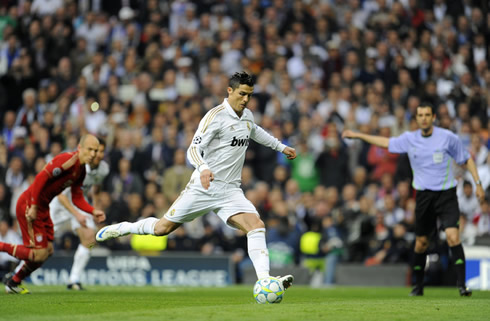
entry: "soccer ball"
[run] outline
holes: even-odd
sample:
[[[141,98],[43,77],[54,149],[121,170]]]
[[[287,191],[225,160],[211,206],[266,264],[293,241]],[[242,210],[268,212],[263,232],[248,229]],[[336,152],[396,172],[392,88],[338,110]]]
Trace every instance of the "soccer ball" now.
[[[273,277],[269,277],[257,281],[254,286],[253,293],[255,299],[257,303],[262,304],[268,304],[279,303],[282,301],[285,290],[283,286],[281,281],[277,278]]]

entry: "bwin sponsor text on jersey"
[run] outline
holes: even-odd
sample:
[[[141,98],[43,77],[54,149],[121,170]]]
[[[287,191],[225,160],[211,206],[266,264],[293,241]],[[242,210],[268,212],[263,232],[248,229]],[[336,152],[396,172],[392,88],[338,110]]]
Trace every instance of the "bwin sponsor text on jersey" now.
[[[246,138],[242,139],[237,138],[234,136],[231,143],[231,146],[248,146],[249,144],[249,138],[247,135]]]

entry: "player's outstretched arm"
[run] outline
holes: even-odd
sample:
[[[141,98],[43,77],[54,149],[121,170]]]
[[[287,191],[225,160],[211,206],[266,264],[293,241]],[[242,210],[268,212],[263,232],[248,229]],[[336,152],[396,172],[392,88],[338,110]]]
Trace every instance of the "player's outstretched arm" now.
[[[389,138],[381,136],[369,135],[357,132],[355,132],[351,130],[345,130],[342,134],[342,138],[347,138],[360,139],[367,142],[367,143],[376,145],[380,147],[387,148],[388,148],[389,142]]]
[[[296,158],[296,153],[295,149],[288,146],[286,146],[286,148],[281,152],[286,155],[289,160],[292,160]]]

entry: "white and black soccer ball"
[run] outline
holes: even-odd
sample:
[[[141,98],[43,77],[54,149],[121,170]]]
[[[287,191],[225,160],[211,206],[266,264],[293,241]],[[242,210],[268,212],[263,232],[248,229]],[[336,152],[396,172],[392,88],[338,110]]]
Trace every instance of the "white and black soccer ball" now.
[[[269,278],[264,278],[256,282],[253,290],[253,294],[255,299],[257,303],[262,304],[267,304],[280,303],[283,298],[285,290],[283,286],[281,281],[277,278],[273,277],[267,277]]]

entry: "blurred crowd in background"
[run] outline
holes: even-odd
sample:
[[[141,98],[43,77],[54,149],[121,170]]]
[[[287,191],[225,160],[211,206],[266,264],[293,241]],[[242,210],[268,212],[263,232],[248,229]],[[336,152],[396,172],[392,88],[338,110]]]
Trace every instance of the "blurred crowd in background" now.
[[[392,137],[417,128],[412,115],[421,102],[436,106],[438,125],[456,132],[475,159],[485,190],[490,186],[489,146],[490,84],[490,18],[488,1],[468,0],[234,0],[170,1],[148,0],[0,0],[0,240],[15,236],[15,203],[43,166],[59,153],[76,150],[80,135],[91,132],[107,140],[106,159],[111,169],[99,201],[107,216],[107,224],[150,216],[161,217],[184,188],[193,170],[186,161],[186,150],[202,116],[225,98],[229,75],[244,70],[256,76],[255,92],[248,106],[257,124],[298,151],[298,159],[289,162],[283,155],[255,143],[250,144],[243,173],[242,187],[265,221],[272,268],[300,264],[310,268],[331,270],[338,261],[375,264],[409,262],[414,242],[414,195],[408,158],[359,141],[340,139],[345,128]],[[224,226],[212,212],[169,235],[164,251],[199,251],[205,254],[233,252],[234,261],[246,264],[246,236]],[[458,193],[462,215],[461,232],[467,246],[490,234],[489,203],[478,204],[470,177],[460,168]],[[56,240],[58,249],[76,248],[76,237],[64,235]],[[100,245],[125,250],[131,249],[131,242],[125,239]],[[326,273],[325,282],[333,282],[333,274]]]

